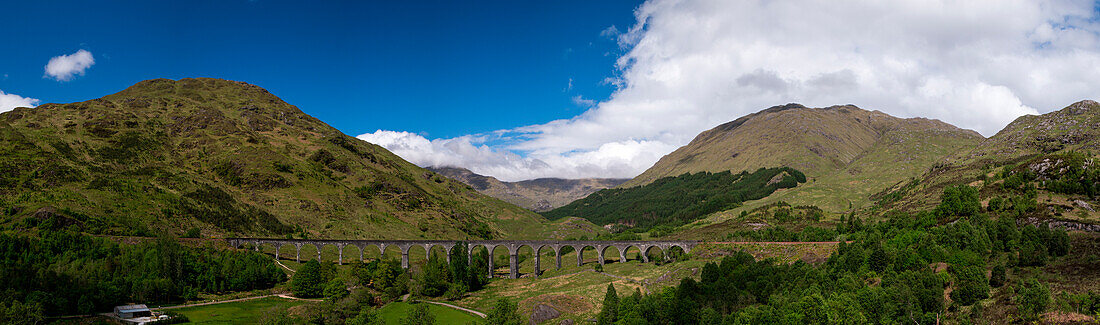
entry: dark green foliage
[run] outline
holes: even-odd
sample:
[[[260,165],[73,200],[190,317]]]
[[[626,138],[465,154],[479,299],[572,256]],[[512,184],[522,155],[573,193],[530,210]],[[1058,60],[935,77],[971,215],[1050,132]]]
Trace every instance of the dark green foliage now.
[[[1096,168],[1093,159],[1088,155],[1084,153],[1071,151],[1064,154],[1051,157],[1051,159],[1060,162],[1057,167],[1058,173],[1051,175],[1053,179],[1045,182],[1045,188],[1053,192],[1067,194],[1075,194],[1086,195],[1094,198],[1100,194],[1100,168]]]
[[[985,277],[986,261],[998,261],[1015,255],[1018,247],[1030,247],[1041,256],[1049,256],[1052,247],[1063,241],[1062,231],[1042,227],[1026,226],[1021,230],[1010,217],[990,221],[986,215],[977,214],[942,225],[937,225],[937,212],[924,212],[916,214],[896,214],[886,221],[866,225],[849,216],[842,220],[842,235],[855,240],[851,243],[842,242],[824,265],[814,266],[800,262],[785,264],[769,260],[757,261],[748,253],[736,253],[717,263],[708,263],[701,268],[698,281],[685,277],[678,286],[637,298],[621,298],[616,313],[618,323],[641,324],[818,324],[862,323],[893,324],[907,323],[934,324],[948,312],[945,301],[946,280],[953,280],[951,297],[955,305],[973,305],[989,297],[991,282],[1005,282],[1004,266],[995,266],[992,280]],[[1042,302],[1042,290],[1032,288],[1029,298],[1019,298],[1017,304]],[[946,263],[952,276],[934,273],[932,263]]]
[[[618,318],[619,299],[613,284],[609,284],[603,300],[602,306],[597,318],[597,325],[610,325],[615,323]]]
[[[488,262],[489,254],[484,251],[479,251],[474,254],[470,264],[467,270],[467,274],[468,284],[467,289],[470,291],[476,291],[481,289],[488,284],[487,271],[488,273]]]
[[[19,325],[31,325],[43,323],[43,319],[44,312],[41,304],[33,303],[29,304],[25,304],[20,301],[16,300],[9,302],[0,302],[0,323],[4,324]]]
[[[492,309],[487,313],[486,322],[489,325],[520,325],[525,324],[522,315],[518,314],[517,309],[517,305],[506,298],[498,298]]]
[[[194,248],[182,246],[173,239],[163,239],[132,245],[122,245],[104,239],[66,231],[51,231],[39,230],[39,237],[29,237],[0,234],[0,292],[6,292],[0,298],[0,304],[11,306],[16,302],[40,307],[45,315],[62,315],[93,312],[103,312],[118,304],[136,301],[152,304],[160,304],[196,298],[198,293],[221,293],[269,288],[287,278],[270,259],[254,252],[221,250],[213,248]]]
[[[414,303],[406,317],[401,320],[401,325],[431,325],[436,323],[436,319],[430,312],[426,303]]]
[[[320,262],[313,260],[309,260],[299,268],[292,278],[291,283],[291,291],[295,296],[303,298],[317,298],[323,296],[326,283],[330,280],[325,275]]]
[[[1006,268],[1003,264],[998,264],[992,269],[991,274],[989,281],[989,284],[991,287],[998,288],[1002,286],[1006,283],[1007,279]]]
[[[468,245],[464,242],[460,242],[451,249],[449,260],[450,258],[449,268],[452,284],[453,282],[452,289],[458,289],[460,286],[462,290],[455,290],[458,291],[465,291],[472,286],[470,277],[472,276],[469,271],[469,261],[467,251]],[[460,294],[465,292],[459,292]]]
[[[181,238],[200,238],[201,236],[201,229],[197,227],[193,227],[188,230]]]
[[[408,286],[409,276],[401,266],[400,261],[393,259],[385,259],[383,260],[376,260],[366,263],[353,263],[351,269],[351,276],[356,279],[360,285],[369,287],[384,293],[388,299],[394,299],[404,294],[408,291]]]
[[[936,209],[936,214],[942,217],[969,216],[976,214],[981,209],[981,204],[978,195],[977,189],[967,185],[960,185],[945,188],[940,204]]]
[[[207,184],[197,190],[186,194],[178,200],[177,208],[184,214],[193,216],[200,220],[227,230],[242,231],[247,231],[255,228],[259,228],[275,234],[289,234],[293,229],[281,222],[271,214],[261,209],[240,203],[222,189]]]
[[[349,292],[345,283],[341,279],[337,278],[334,278],[325,285],[323,292],[324,299],[333,301],[341,299],[348,296]]]
[[[135,131],[128,131],[114,139],[109,146],[98,149],[96,153],[102,159],[119,163],[132,163],[137,161],[141,158],[157,151],[160,146],[160,142]]]
[[[955,288],[950,297],[956,302],[964,306],[971,305],[978,301],[989,297],[989,280],[985,278],[984,269],[974,266],[965,266],[961,267],[951,267],[956,279]]]
[[[807,180],[802,173],[792,168],[783,167],[767,169],[763,168],[751,173],[743,172],[735,174],[728,172],[713,173],[705,172],[662,178],[646,185],[624,189],[605,189],[562,207],[544,213],[549,219],[558,219],[570,216],[582,217],[597,224],[624,223],[633,224],[636,228],[646,229],[661,225],[681,225],[713,212],[737,207],[744,201],[764,198],[780,188],[791,188]],[[769,183],[774,178],[778,178],[777,182]]]
[[[798,232],[793,232],[782,226],[775,226],[757,230],[741,230],[730,233],[726,235],[726,240],[733,241],[805,241],[809,242],[826,241],[834,241],[838,235],[837,230],[810,226],[804,228]]]
[[[444,258],[440,257],[436,254],[431,254],[418,279],[422,290],[419,294],[430,297],[438,297],[443,295],[450,287],[452,279],[449,266]]]
[[[1049,288],[1035,279],[1029,279],[1020,287],[1016,291],[1015,301],[1018,313],[1025,319],[1030,320],[1036,320],[1040,314],[1046,310],[1051,300],[1051,296]]]

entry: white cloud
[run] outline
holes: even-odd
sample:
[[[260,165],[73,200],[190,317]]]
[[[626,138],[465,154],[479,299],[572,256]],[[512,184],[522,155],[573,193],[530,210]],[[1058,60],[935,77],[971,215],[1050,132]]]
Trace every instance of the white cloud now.
[[[37,99],[24,97],[14,94],[6,93],[0,90],[0,113],[10,111],[17,107],[35,107],[40,101]]]
[[[69,81],[75,76],[80,75],[84,75],[86,69],[95,64],[95,62],[91,52],[82,49],[72,54],[56,56],[50,59],[45,68],[45,77],[51,78],[58,81]]]
[[[1092,1],[1042,1],[1014,0],[936,1],[912,0],[877,2],[803,1],[650,0],[635,10],[637,23],[617,36],[618,43],[628,49],[617,61],[618,73],[606,81],[618,89],[609,97],[575,118],[493,132],[487,140],[481,135],[429,141],[414,154],[412,149],[397,153],[420,165],[451,164],[507,179],[542,177],[632,176],[643,171],[663,155],[688,142],[701,131],[770,106],[794,102],[814,107],[848,103],[902,117],[929,116],[990,136],[1018,116],[1050,111],[1095,95],[1100,81],[1100,20]]]
[[[594,105],[595,105],[596,101],[591,99],[587,99],[580,95],[576,95],[571,98],[571,99],[574,104],[578,106],[585,107],[590,107]]]
[[[496,137],[500,135],[481,135],[429,140],[415,133],[381,130],[375,132],[359,135],[359,139],[382,146],[409,161],[420,166],[455,166],[466,167],[479,174],[490,175],[506,181],[515,181],[543,177],[597,177],[626,178],[633,177],[638,171],[648,167],[663,154],[676,148],[659,142],[638,140],[628,140],[605,143],[592,150],[547,155],[532,153],[524,157],[510,151],[494,149],[484,144],[488,137]]]
[[[601,31],[599,35],[602,37],[614,39],[621,35],[621,31],[614,25],[611,26]]]

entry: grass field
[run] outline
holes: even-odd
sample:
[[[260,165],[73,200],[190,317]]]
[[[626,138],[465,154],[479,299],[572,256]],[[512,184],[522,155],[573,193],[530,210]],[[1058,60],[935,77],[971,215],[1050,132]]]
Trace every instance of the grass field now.
[[[245,301],[175,309],[174,311],[184,315],[194,324],[256,324],[266,312],[273,309],[280,310],[312,302],[273,297]]]
[[[432,304],[428,304],[429,311],[435,318],[437,325],[452,325],[483,324],[482,319],[477,316],[451,308]],[[412,308],[412,304],[404,302],[394,302],[387,305],[380,309],[381,316],[387,325],[395,325],[400,324],[401,320],[407,315]]]

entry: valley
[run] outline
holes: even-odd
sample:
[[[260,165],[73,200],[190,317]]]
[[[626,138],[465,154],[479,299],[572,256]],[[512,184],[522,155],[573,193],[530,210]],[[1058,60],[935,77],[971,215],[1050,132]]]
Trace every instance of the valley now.
[[[815,109],[792,103],[766,109],[703,132],[634,179],[541,179],[509,183],[458,168],[415,165],[384,148],[344,134],[256,86],[226,79],[145,80],[123,91],[94,100],[17,109],[0,114],[0,263],[0,287],[8,291],[0,306],[5,313],[29,314],[28,320],[63,323],[100,320],[109,307],[135,301],[161,306],[216,302],[163,311],[168,316],[197,323],[332,324],[433,323],[546,324],[611,323],[712,324],[735,323],[991,323],[1054,322],[1066,318],[1094,321],[1100,308],[1095,255],[1100,231],[1100,173],[1096,167],[1100,104],[1085,100],[1046,115],[1021,117],[991,138],[923,117],[903,119],[849,105]]]

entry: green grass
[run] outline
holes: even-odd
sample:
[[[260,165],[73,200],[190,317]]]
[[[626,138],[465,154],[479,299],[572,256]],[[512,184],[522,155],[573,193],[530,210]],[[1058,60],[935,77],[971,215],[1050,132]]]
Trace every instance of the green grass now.
[[[432,304],[428,304],[429,311],[435,318],[437,325],[449,325],[482,324],[482,318],[456,309]],[[401,320],[407,315],[412,308],[412,304],[404,302],[393,302],[382,307],[379,311],[383,320],[388,325],[396,325],[401,324]]]
[[[310,303],[312,302],[274,297],[263,298],[245,301],[175,309],[171,310],[186,316],[193,324],[244,324],[257,323],[267,311],[274,309],[283,310],[296,306]]]

